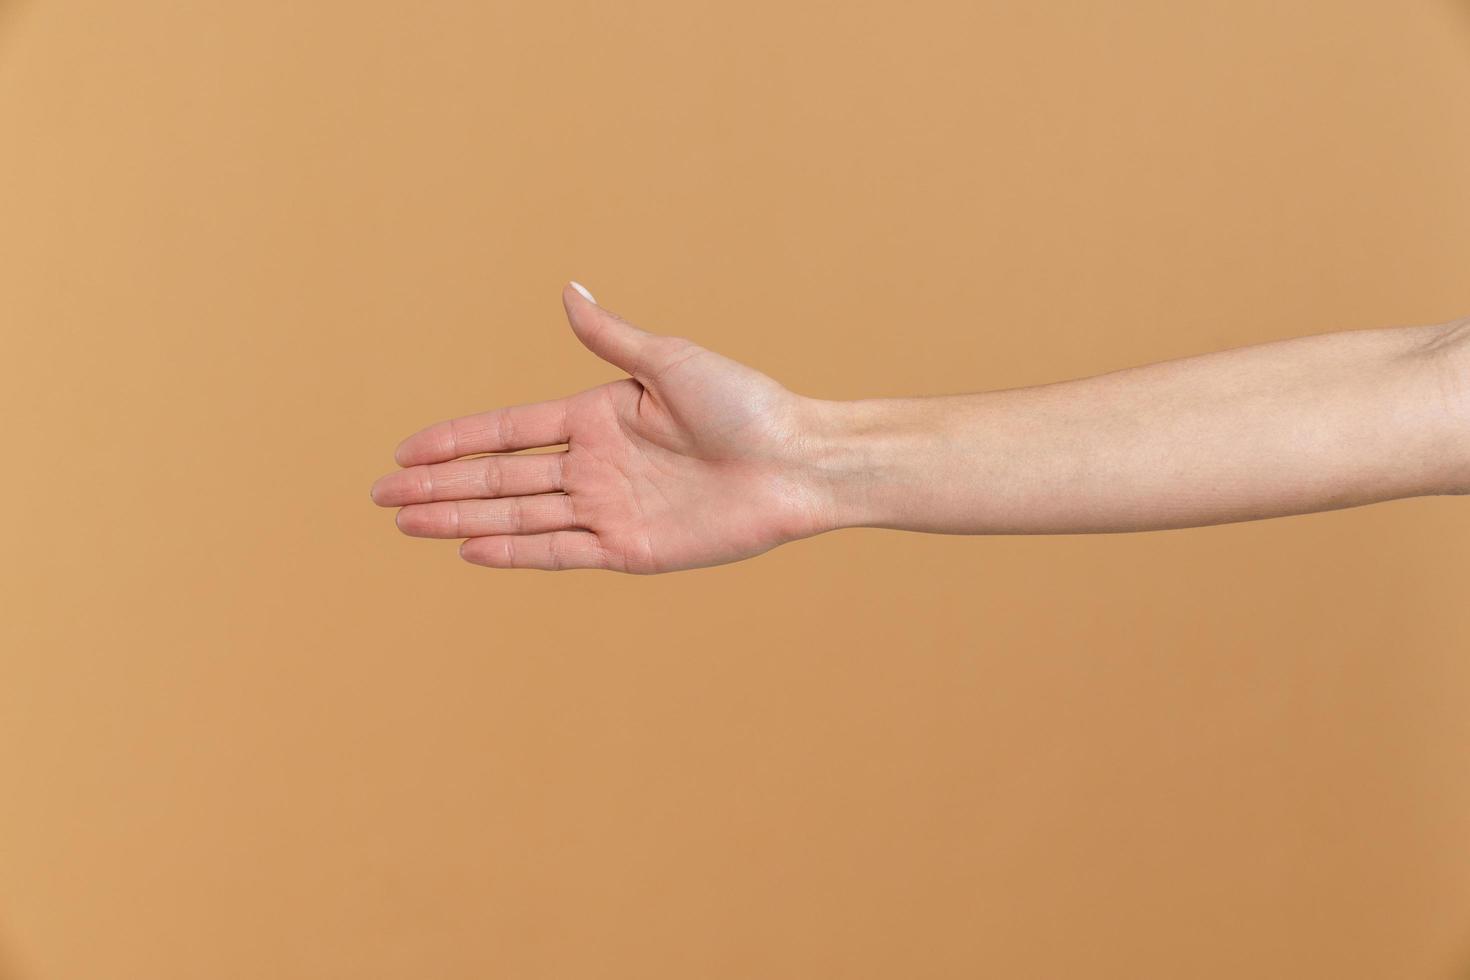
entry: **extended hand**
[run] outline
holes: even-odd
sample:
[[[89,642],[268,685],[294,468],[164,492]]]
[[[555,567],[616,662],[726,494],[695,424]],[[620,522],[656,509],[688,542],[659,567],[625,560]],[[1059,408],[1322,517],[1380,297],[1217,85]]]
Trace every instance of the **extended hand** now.
[[[439,424],[404,441],[397,456],[407,469],[378,481],[373,498],[382,505],[404,505],[398,525],[410,535],[468,538],[460,552],[469,561],[499,567],[595,567],[654,572],[739,560],[793,539],[848,525],[953,533],[1087,533],[1177,528],[1314,512],[1412,496],[1470,492],[1470,321],[1312,336],[1140,367],[1071,382],[966,395],[831,402],[799,397],[763,375],[684,340],[648,335],[567,288],[562,295],[574,330],[587,348],[633,376],[560,401],[507,409]],[[566,443],[566,452],[447,461],[478,453],[501,453]]]
[[[653,573],[736,561],[823,529],[817,495],[799,479],[806,401],[762,374],[683,339],[649,334],[602,308],[568,284],[562,299],[574,333],[590,351],[631,376],[558,400],[500,409],[435,424],[401,442],[394,456],[403,469],[380,478],[371,489],[375,503],[399,507],[397,526],[409,536],[465,539],[459,553],[467,561],[485,566],[547,569],[600,568],[637,573]],[[564,451],[513,455],[517,451],[564,444]]]

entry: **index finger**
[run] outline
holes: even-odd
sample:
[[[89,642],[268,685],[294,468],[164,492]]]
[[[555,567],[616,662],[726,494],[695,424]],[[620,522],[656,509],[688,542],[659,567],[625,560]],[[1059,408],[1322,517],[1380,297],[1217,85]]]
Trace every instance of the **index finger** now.
[[[403,466],[443,462],[467,455],[482,453],[508,452],[562,444],[567,441],[567,398],[504,408],[436,423],[404,439],[395,450],[395,461]]]

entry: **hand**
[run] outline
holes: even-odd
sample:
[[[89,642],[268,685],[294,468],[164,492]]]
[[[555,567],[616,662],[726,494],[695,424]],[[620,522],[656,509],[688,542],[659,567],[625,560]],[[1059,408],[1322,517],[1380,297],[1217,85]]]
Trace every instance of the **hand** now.
[[[422,537],[466,539],[459,550],[466,561],[486,566],[547,569],[596,568],[651,573],[733,562],[824,529],[820,496],[803,474],[803,438],[814,405],[762,374],[683,339],[650,334],[626,322],[568,284],[562,300],[575,335],[593,353],[632,376],[559,400],[501,409],[432,425],[400,443],[394,458],[404,468],[377,480],[371,498],[381,506],[401,506],[396,523],[405,534]],[[566,450],[513,456],[516,451],[565,444]]]

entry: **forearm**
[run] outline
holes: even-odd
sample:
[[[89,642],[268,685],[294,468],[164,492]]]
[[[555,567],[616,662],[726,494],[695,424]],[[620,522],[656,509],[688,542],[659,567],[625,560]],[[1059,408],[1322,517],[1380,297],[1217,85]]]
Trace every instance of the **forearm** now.
[[[1449,325],[1328,334],[1216,353],[1034,388],[928,398],[812,403],[813,430],[807,445],[826,526],[862,525],[957,533],[1067,533],[1147,530],[1239,521],[1361,505],[1393,498],[1470,491],[1470,327]]]

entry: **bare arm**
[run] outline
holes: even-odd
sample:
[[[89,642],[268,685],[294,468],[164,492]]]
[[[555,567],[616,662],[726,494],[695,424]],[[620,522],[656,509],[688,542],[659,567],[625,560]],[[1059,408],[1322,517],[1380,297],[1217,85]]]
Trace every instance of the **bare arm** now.
[[[405,439],[395,454],[401,468],[373,485],[375,503],[399,507],[398,526],[408,535],[464,539],[460,555],[481,566],[558,569],[588,567],[654,573],[739,560],[792,540],[847,526],[875,526],[948,533],[1063,533],[1149,530],[1238,521],[1346,507],[1411,496],[1470,492],[1470,322],[1326,334],[1193,357],[1040,387],[943,397],[835,402],[800,397],[764,375],[686,340],[643,332],[568,285],[562,295],[573,330],[586,347],[630,376],[566,398],[500,409],[435,424]],[[524,455],[520,450],[554,446],[562,451]]]
[[[1452,324],[1325,334],[1186,358],[1058,384],[972,395],[822,404],[818,457],[831,484],[833,526],[857,524],[958,533],[1038,533],[1132,531],[1215,524],[1348,507],[1406,497],[1470,490],[1470,377],[1466,373],[1467,326]]]

